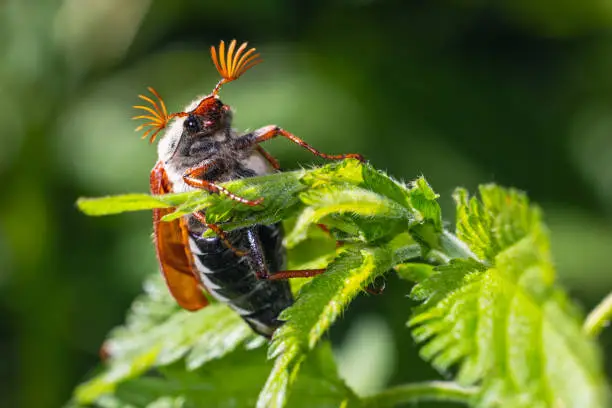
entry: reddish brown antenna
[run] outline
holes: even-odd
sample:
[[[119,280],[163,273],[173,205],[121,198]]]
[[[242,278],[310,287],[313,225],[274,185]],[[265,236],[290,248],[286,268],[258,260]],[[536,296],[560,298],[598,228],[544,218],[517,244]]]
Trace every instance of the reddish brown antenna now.
[[[249,69],[258,64],[262,61],[259,53],[255,53],[256,49],[252,48],[245,52],[248,43],[244,42],[236,50],[236,41],[234,38],[230,43],[226,53],[225,45],[224,41],[221,41],[218,49],[218,54],[214,46],[211,46],[211,56],[215,66],[222,78],[217,84],[210,95],[202,100],[194,112],[201,110],[206,110],[207,104],[211,102],[210,98],[216,96],[224,84],[236,80]],[[144,119],[149,121],[138,126],[135,131],[146,130],[142,137],[143,139],[149,136],[150,144],[154,141],[160,131],[166,127],[170,119],[174,117],[181,117],[186,116],[190,113],[184,112],[180,112],[168,114],[167,110],[162,98],[151,86],[147,89],[156,97],[157,101],[145,95],[138,95],[138,97],[152,106],[136,105],[132,107],[144,111],[148,114],[135,116],[131,119]]]
[[[223,85],[237,79],[249,69],[258,64],[262,61],[259,53],[255,54],[256,48],[251,48],[245,52],[244,51],[249,43],[245,42],[236,49],[236,41],[235,39],[230,42],[226,55],[225,50],[225,44],[223,40],[220,42],[218,54],[214,46],[211,46],[211,56],[217,70],[222,78],[212,91],[212,95],[217,95]]]

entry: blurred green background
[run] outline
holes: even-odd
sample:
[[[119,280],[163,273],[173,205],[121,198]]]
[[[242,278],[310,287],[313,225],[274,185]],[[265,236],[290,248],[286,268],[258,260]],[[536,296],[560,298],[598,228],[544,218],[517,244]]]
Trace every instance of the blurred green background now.
[[[253,1],[45,0],[6,0],[0,4],[0,176],[2,184],[0,224],[0,407],[58,407],[69,398],[71,390],[98,361],[97,350],[109,329],[120,323],[144,276],[157,269],[150,234],[150,213],[138,213],[91,219],[75,211],[76,197],[148,191],[148,173],[155,161],[156,150],[133,132],[132,106],[147,86],[155,86],[173,112],[193,98],[208,93],[218,79],[207,49],[221,39],[247,40],[260,50],[266,62],[222,90],[222,100],[235,108],[236,127],[243,129],[272,124],[283,126],[326,152],[361,152],[377,167],[407,181],[423,173],[441,196],[445,217],[452,222],[451,191],[459,184],[473,190],[478,183],[492,181],[523,189],[545,209],[561,281],[585,311],[591,308],[612,286],[612,5],[609,0],[405,1],[364,0],[306,1],[266,0]],[[359,391],[368,392],[386,385],[440,377],[421,361],[404,325],[411,305],[405,296],[410,287],[391,276],[384,296],[361,296],[332,331],[342,371]],[[319,162],[296,146],[280,139],[266,144],[287,169]],[[611,329],[601,339],[603,349],[612,347]]]

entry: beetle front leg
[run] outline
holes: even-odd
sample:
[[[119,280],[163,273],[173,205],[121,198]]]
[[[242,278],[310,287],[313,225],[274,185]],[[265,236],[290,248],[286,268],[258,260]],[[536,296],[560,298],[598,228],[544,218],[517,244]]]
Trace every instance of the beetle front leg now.
[[[260,143],[271,139],[278,136],[284,137],[308,150],[315,155],[326,159],[335,160],[339,160],[349,158],[353,158],[363,162],[367,161],[362,155],[353,153],[345,154],[333,155],[322,153],[298,137],[287,131],[275,125],[269,125],[254,131],[243,137],[246,139],[237,139],[238,143],[252,144],[256,145]]]
[[[207,174],[219,168],[216,161],[207,161],[195,166],[187,169],[183,176],[183,180],[187,185],[205,190],[211,193],[215,193],[219,194],[222,193],[232,200],[236,201],[249,206],[256,206],[260,204],[264,201],[263,197],[253,200],[249,200],[234,194],[225,188],[213,182],[201,179]]]

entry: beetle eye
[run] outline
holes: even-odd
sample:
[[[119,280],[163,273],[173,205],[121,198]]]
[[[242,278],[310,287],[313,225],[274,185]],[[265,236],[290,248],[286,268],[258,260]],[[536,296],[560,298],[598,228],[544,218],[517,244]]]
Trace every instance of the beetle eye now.
[[[199,132],[200,128],[198,121],[193,115],[189,115],[185,121],[184,120],[184,125],[185,129],[192,133]]]

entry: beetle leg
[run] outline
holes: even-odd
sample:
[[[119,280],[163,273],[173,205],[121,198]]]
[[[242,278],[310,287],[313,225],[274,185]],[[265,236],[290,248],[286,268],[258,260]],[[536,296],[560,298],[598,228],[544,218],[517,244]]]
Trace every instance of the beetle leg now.
[[[331,238],[333,239],[333,236],[331,232],[328,227],[324,224],[318,223],[320,224],[316,224],[318,228],[322,230],[325,233]],[[344,245],[344,241],[338,240],[336,240],[336,248],[342,247]]]
[[[251,250],[247,258],[258,279],[267,280],[277,280],[304,277],[311,277],[323,273],[325,269],[300,270],[280,271],[272,273],[269,272],[265,259],[262,244],[258,236],[253,229],[247,229],[247,235]]]
[[[339,160],[349,158],[354,158],[365,163],[365,159],[362,155],[353,153],[346,154],[332,155],[320,152],[310,145],[298,137],[287,131],[275,125],[270,125],[254,131],[252,134],[255,137],[252,143],[257,144],[278,136],[284,137],[308,150],[315,155],[326,159]]]
[[[194,212],[192,215],[201,223],[205,225],[209,228],[220,238],[224,245],[228,248],[238,256],[241,257],[245,256],[250,252],[247,250],[241,250],[233,246],[229,240],[227,234],[218,224],[208,223],[205,214],[202,212]]]
[[[257,278],[263,280],[283,280],[295,278],[306,278],[315,276],[324,273],[327,269],[286,270],[270,273],[266,264],[260,239],[254,231],[253,229],[248,229],[247,234],[250,244],[251,252],[247,255],[247,259],[255,273]]]
[[[327,269],[310,269],[308,270],[294,270],[280,271],[273,274],[258,274],[258,279],[275,280],[283,280],[295,278],[307,278],[319,275],[325,272]],[[365,289],[365,291],[373,295],[378,295],[382,294],[384,290],[386,285],[384,280],[381,282],[374,282],[368,285]]]
[[[264,199],[263,197],[259,198],[256,200],[249,200],[234,194],[225,188],[213,182],[201,179],[201,176],[212,170],[214,170],[217,164],[215,161],[208,161],[201,164],[187,169],[183,176],[184,182],[190,186],[206,190],[210,192],[219,194],[222,193],[232,200],[236,201],[249,206],[256,206],[262,203]]]
[[[309,269],[307,270],[292,270],[280,271],[270,274],[266,271],[262,273],[258,273],[258,278],[268,280],[282,280],[296,278],[306,278],[315,276],[324,273],[327,269]]]
[[[280,170],[280,165],[279,161],[262,147],[260,145],[256,145],[255,147],[258,152],[268,161],[275,170]]]

